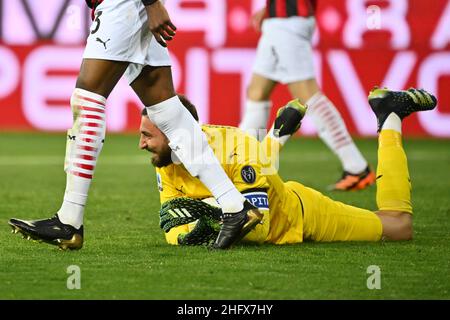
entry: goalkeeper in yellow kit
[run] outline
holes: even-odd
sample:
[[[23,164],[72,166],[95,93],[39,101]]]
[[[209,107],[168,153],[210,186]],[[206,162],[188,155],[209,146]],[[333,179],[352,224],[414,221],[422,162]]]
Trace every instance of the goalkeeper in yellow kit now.
[[[378,211],[366,210],[335,201],[315,190],[293,181],[284,182],[277,173],[277,152],[299,126],[307,108],[294,100],[279,110],[273,126],[262,143],[234,127],[203,125],[202,129],[227,174],[239,190],[256,209],[249,211],[249,226],[252,230],[246,234],[242,241],[279,244],[298,243],[308,240],[324,242],[335,241],[378,241],[382,239],[393,240],[409,240],[413,237],[412,224],[411,187],[406,158],[401,139],[401,121],[413,112],[433,109],[436,105],[436,98],[424,90],[410,89],[406,91],[396,91],[374,88],[369,95],[369,103],[377,118],[379,137],[376,198]],[[221,210],[211,203],[211,194],[197,178],[191,176],[182,165],[173,157],[166,136],[146,117],[144,108],[141,121],[140,149],[152,152],[152,163],[156,168],[157,180],[161,203],[160,226],[166,233],[166,239],[169,244],[192,245],[211,244],[220,230]],[[181,97],[182,103],[198,121],[195,107],[186,99]]]

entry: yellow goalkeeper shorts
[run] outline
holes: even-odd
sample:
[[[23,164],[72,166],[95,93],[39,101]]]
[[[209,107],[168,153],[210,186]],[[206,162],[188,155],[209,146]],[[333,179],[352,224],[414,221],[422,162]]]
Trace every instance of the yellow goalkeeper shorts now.
[[[304,186],[296,182],[291,181],[286,183],[290,189],[299,195],[302,200],[304,210],[303,229],[303,239],[321,242],[340,241],[380,241],[382,234],[382,224],[380,219],[374,212],[335,201],[315,190]]]

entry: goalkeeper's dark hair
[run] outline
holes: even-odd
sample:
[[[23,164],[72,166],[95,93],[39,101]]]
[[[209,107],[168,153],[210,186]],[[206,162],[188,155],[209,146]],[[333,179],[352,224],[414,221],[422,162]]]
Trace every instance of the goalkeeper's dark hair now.
[[[196,121],[199,121],[199,119],[196,108],[188,98],[183,95],[179,94],[177,95],[183,105],[190,113]],[[142,112],[141,113],[142,116],[148,116],[146,108],[143,108]]]

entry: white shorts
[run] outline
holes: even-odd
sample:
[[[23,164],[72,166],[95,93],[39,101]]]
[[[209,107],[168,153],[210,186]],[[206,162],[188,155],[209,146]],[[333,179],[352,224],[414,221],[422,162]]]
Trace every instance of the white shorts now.
[[[154,38],[147,25],[147,14],[144,6],[140,0],[108,0],[103,2],[95,9],[95,19],[91,26],[89,35],[83,56],[83,59],[98,59],[131,62],[124,74],[129,83],[135,80],[142,70],[145,65],[156,66],[171,66],[170,57],[167,48],[162,47]]]
[[[254,65],[253,72],[267,78],[284,84],[304,80],[315,78],[312,47],[311,43],[315,25],[315,17],[310,17],[306,18],[302,17],[291,17],[289,18],[269,18],[264,21],[262,27],[262,35],[259,41]]]

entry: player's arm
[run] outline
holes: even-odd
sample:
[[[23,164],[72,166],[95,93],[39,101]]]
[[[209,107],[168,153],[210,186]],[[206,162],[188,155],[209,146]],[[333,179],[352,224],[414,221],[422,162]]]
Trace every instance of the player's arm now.
[[[176,27],[171,21],[168,13],[162,2],[158,0],[142,0],[142,2],[145,6],[148,18],[148,25],[150,30],[158,43],[163,47],[167,47],[166,41],[172,40],[175,35]]]

